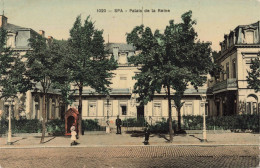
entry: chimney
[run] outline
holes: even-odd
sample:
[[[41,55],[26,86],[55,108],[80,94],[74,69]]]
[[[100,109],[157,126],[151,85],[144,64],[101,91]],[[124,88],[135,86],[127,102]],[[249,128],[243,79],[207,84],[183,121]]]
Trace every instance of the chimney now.
[[[45,31],[43,30],[39,30],[39,34],[43,37],[45,37]]]
[[[51,43],[53,42],[53,37],[52,36],[48,36],[48,42]]]
[[[8,18],[3,15],[0,15],[0,27],[8,25],[7,24],[7,20]]]

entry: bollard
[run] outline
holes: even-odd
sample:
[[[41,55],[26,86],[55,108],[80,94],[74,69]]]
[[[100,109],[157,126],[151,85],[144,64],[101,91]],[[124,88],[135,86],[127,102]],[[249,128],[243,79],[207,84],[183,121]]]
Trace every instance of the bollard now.
[[[144,145],[149,145],[149,140],[150,132],[149,128],[146,128],[145,131],[145,138]]]

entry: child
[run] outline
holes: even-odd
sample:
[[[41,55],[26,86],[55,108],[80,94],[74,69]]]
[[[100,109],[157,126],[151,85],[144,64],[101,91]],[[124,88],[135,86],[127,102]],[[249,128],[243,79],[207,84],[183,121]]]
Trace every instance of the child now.
[[[71,141],[71,146],[74,145],[78,144],[76,142],[76,136],[77,134],[75,130],[75,126],[74,125],[70,128],[71,132],[71,139],[72,143]]]

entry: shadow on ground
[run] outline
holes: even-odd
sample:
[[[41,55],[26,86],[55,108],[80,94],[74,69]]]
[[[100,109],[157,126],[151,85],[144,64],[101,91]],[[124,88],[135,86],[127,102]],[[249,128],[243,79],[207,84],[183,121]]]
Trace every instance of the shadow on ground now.
[[[23,137],[22,139],[18,139],[18,140],[12,142],[12,144],[14,144],[22,140],[26,139],[28,139]]]

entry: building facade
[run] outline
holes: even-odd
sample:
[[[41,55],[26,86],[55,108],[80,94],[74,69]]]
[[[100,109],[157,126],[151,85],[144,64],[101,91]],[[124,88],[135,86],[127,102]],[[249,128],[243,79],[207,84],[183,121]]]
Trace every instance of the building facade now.
[[[111,91],[109,95],[89,94],[94,91],[86,86],[83,90],[82,115],[83,119],[98,119],[101,125],[105,125],[108,119],[113,125],[118,114],[121,119],[136,118],[144,118],[151,123],[162,120],[162,118],[168,119],[168,100],[164,91],[159,94],[155,95],[153,100],[146,105],[142,106],[136,101],[137,95],[133,93],[134,85],[136,81],[132,78],[139,72],[138,67],[128,64],[127,60],[128,57],[136,55],[138,53],[133,46],[129,44],[119,43],[108,43],[106,46],[110,56],[113,56],[118,63],[118,68],[112,72],[115,74],[111,80]],[[202,115],[203,111],[207,105],[201,99],[201,95],[206,94],[207,92],[207,83],[202,87],[200,87],[198,91],[191,86],[186,90],[184,96],[183,100],[184,104],[181,110],[181,115]],[[175,106],[172,100],[172,115],[173,119],[177,120],[177,114]],[[77,108],[78,102],[77,101],[73,103],[72,107]],[[172,91],[172,95],[174,95],[174,91]]]
[[[13,100],[0,100],[0,116],[3,116],[5,119],[8,115],[9,111],[11,111],[12,117],[18,119],[22,118],[33,119],[42,119],[41,114],[42,105],[41,104],[42,100],[42,96],[34,90],[30,90],[25,94],[17,94],[18,97]],[[0,27],[3,27],[7,32],[7,46],[13,50],[15,54],[18,54],[22,56],[26,54],[26,52],[31,50],[29,43],[29,39],[34,37],[38,35],[45,36],[45,33],[42,29],[38,32],[30,28],[27,28],[8,23],[8,19],[5,15],[0,15]],[[66,111],[64,104],[62,107],[59,103],[59,93],[54,90],[51,90],[47,97],[47,119],[61,118],[61,110]],[[52,36],[48,36],[48,40],[52,40]],[[40,89],[40,85],[35,86]],[[26,61],[25,59],[22,61]]]
[[[260,57],[260,21],[249,25],[242,25],[238,26],[228,34],[224,35],[224,40],[220,43],[221,49],[220,53],[221,53],[217,59],[217,63],[221,66],[223,71],[220,74],[220,78],[214,81],[211,87],[214,97],[210,102],[211,107],[210,109],[214,114],[218,116],[226,115],[249,114],[259,114],[260,108],[260,92],[256,93],[253,89],[249,89],[247,81],[248,71],[250,71],[251,59],[255,59],[256,57]]]

